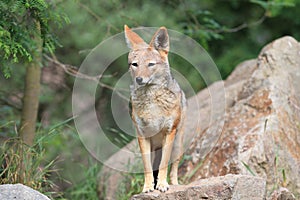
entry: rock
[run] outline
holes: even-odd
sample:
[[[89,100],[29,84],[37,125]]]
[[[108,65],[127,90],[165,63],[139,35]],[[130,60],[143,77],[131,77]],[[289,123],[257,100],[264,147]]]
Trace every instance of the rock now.
[[[226,108],[226,113],[224,116],[224,122],[217,119],[213,125],[218,127],[222,126],[222,130],[219,134],[206,129],[195,139],[193,144],[187,153],[192,156],[192,159],[186,160],[180,170],[183,175],[193,174],[189,180],[190,181],[216,176],[222,176],[229,173],[238,174],[253,174],[267,179],[268,195],[274,189],[284,185],[298,197],[300,194],[300,136],[300,45],[296,40],[290,37],[283,37],[266,46],[261,52],[257,60],[240,65],[225,82],[226,95],[228,95],[228,91],[235,83],[240,85],[234,88],[234,92],[230,92],[231,97],[225,96],[232,102]],[[215,144],[207,141],[217,141]],[[202,163],[200,167],[197,167],[199,163]],[[241,81],[237,78],[241,76]],[[206,149],[210,149],[209,153]]]
[[[200,199],[215,200],[223,200],[227,199],[238,200],[263,200],[265,197],[266,181],[263,179],[258,177],[241,175],[225,175],[227,176],[222,176],[199,180],[187,185],[172,186],[166,193],[161,193],[157,191],[149,193],[144,193],[132,196],[131,200],[165,200],[169,199],[176,200],[196,200]]]
[[[253,175],[267,179],[267,196],[270,196],[274,189],[285,187],[300,199],[300,94],[300,44],[294,39],[290,37],[283,37],[271,43],[262,49],[257,59],[246,61],[240,64],[225,81],[220,81],[213,84],[188,100],[188,113],[185,125],[185,143],[187,147],[184,161],[179,170],[179,176],[184,183],[194,182],[200,179],[232,174]],[[110,168],[104,166],[101,176],[106,175],[106,179],[99,184],[99,190],[106,193],[106,199],[114,199],[118,186],[117,182],[122,180],[123,175],[116,171],[111,172]],[[120,158],[127,161],[133,159],[120,156],[118,152],[108,160],[113,162]],[[134,146],[136,144],[134,140],[130,145]],[[109,177],[108,172],[113,175]],[[192,142],[188,141],[192,137]]]
[[[269,200],[296,200],[295,196],[286,188],[280,187],[282,188],[278,188],[280,189],[274,191],[270,197],[271,198],[266,199]]]
[[[0,185],[0,199],[3,200],[50,200],[48,197],[33,189],[27,186],[20,184],[3,184],[5,185]]]

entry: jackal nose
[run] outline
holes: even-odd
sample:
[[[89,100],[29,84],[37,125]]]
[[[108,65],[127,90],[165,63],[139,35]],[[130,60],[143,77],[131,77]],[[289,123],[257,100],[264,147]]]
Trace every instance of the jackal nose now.
[[[136,81],[140,86],[142,84],[143,78],[141,77],[136,77]]]

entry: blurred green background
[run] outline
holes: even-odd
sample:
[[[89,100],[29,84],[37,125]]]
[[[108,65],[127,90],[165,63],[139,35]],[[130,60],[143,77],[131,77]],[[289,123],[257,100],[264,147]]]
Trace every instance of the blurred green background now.
[[[210,55],[216,64],[224,80],[229,75],[236,65],[245,60],[257,57],[262,47],[268,43],[282,36],[289,35],[300,41],[300,20],[299,16],[300,0],[201,0],[165,0],[161,1],[115,0],[108,1],[100,0],[52,0],[55,9],[67,16],[69,22],[59,27],[54,23],[50,23],[50,30],[60,45],[56,49],[53,54],[45,52],[45,54],[51,57],[55,56],[61,63],[79,67],[89,52],[105,39],[123,31],[124,23],[131,27],[158,27],[163,26],[190,36],[202,45]],[[80,141],[72,120],[67,120],[72,118],[72,89],[75,77],[64,72],[62,68],[44,59],[42,71],[42,83],[37,128],[37,138],[47,137],[43,141],[44,163],[55,160],[52,168],[54,172],[50,172],[47,176],[55,185],[49,191],[53,196],[68,199],[94,199],[97,195],[95,188],[97,181],[97,173],[101,167],[84,148]],[[22,106],[22,98],[25,69],[21,61],[9,65],[11,78],[5,78],[5,69],[0,76],[0,139],[2,143],[9,138],[17,135],[16,127],[19,123]],[[121,147],[133,139],[120,131],[113,120],[110,110],[110,100],[112,92],[109,88],[101,88],[101,92],[96,94],[96,109],[107,117],[100,124],[106,128],[106,134],[113,142]],[[196,92],[206,87],[200,76],[187,61],[171,53],[170,60],[171,66],[182,73],[189,81]],[[102,79],[103,83],[113,86],[121,75],[127,71],[127,57],[125,55],[118,58],[104,74],[116,74],[111,77]]]

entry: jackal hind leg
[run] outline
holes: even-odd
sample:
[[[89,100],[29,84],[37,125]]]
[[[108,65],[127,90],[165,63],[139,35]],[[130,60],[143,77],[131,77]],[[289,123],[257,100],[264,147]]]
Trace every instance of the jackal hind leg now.
[[[178,170],[179,164],[183,154],[183,138],[184,134],[183,129],[183,121],[181,121],[178,131],[174,140],[173,148],[171,156],[171,163],[172,163],[170,171],[170,184],[173,185],[178,185]]]
[[[153,161],[152,167],[153,171],[154,182],[154,186],[156,189],[157,183],[159,170],[159,166],[161,161],[162,153],[162,149],[155,149],[153,153],[152,151],[152,157],[153,155],[152,159]]]

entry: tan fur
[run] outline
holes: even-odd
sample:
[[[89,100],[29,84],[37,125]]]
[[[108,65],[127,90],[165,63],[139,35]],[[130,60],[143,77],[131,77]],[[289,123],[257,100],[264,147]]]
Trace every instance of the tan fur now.
[[[178,184],[177,171],[180,158],[181,158],[183,145],[183,130],[182,130],[186,107],[186,100],[183,92],[176,81],[171,75],[168,61],[169,43],[169,36],[165,27],[161,27],[154,35],[150,43],[148,44],[128,27],[125,24],[125,35],[128,46],[131,50],[128,56],[129,68],[133,81],[131,88],[132,118],[136,128],[140,149],[144,166],[144,172],[145,180],[143,192],[149,192],[154,190],[154,180],[152,170],[159,170],[156,189],[164,192],[168,190],[169,186],[167,181],[168,165],[171,159],[172,165],[170,175],[170,180],[171,184]]]

